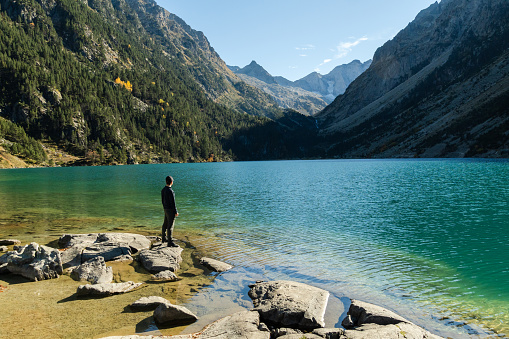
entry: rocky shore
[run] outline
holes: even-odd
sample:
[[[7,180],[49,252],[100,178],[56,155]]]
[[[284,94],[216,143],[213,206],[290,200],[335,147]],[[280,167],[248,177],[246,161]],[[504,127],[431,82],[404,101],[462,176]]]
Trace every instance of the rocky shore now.
[[[90,234],[63,234],[58,241],[59,249],[32,243],[23,246],[15,239],[0,240],[1,250],[5,252],[7,245],[13,249],[0,256],[0,281],[4,275],[18,275],[38,284],[46,280],[59,279],[63,274],[81,283],[70,297],[79,301],[91,298],[110,298],[114,295],[134,294],[148,284],[169,285],[179,283],[183,247],[167,247],[161,243],[159,238],[127,233],[94,233]],[[211,323],[197,333],[160,336],[123,335],[111,336],[106,338],[175,338],[179,339],[204,338],[277,338],[287,339],[318,338],[440,338],[387,309],[358,300],[352,300],[347,316],[342,319],[342,328],[326,328],[324,318],[329,298],[329,292],[319,288],[292,281],[258,281],[249,286],[248,294],[254,304],[252,309],[234,313]],[[134,299],[117,312],[141,312],[152,318],[156,325],[162,328],[183,327],[196,321],[198,317],[184,306],[163,297],[164,293]],[[134,262],[151,275],[147,281],[120,281],[114,278],[115,273],[113,267],[132,266]],[[231,265],[209,258],[201,257],[193,261],[207,272],[222,272],[232,269]],[[164,287],[152,291],[165,291]],[[0,285],[0,292],[6,287]]]

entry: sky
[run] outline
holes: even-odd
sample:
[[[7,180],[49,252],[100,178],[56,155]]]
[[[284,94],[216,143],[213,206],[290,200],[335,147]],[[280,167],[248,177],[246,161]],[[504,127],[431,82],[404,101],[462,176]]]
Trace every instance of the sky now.
[[[259,0],[255,1],[233,0],[155,0],[160,6],[177,15],[194,29],[203,32],[214,49],[228,65],[244,67],[254,60],[274,76],[282,76],[293,81],[301,78],[315,71],[325,75],[338,65],[345,64],[357,59],[363,62],[372,58],[376,49],[392,38],[410,23],[421,10],[430,6],[435,0],[279,0]]]

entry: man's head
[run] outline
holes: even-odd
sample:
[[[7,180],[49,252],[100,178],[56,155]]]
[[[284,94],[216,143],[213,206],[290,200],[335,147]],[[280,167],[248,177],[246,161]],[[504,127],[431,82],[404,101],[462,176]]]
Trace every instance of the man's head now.
[[[170,186],[173,184],[173,178],[171,176],[167,176],[166,179],[166,184]]]

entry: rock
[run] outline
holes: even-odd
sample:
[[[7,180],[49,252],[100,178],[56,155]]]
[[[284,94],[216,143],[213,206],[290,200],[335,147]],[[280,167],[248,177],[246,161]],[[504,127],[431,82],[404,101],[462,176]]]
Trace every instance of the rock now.
[[[126,244],[129,246],[132,253],[136,253],[144,249],[150,249],[152,242],[145,236],[136,234],[126,233],[103,233],[99,234],[96,242],[108,242],[113,243]]]
[[[142,285],[144,283],[137,283],[130,281],[126,282],[120,283],[106,283],[91,285],[82,285],[78,287],[77,292],[77,296],[109,296],[109,295],[126,293],[132,291]]]
[[[352,315],[348,315],[343,319],[342,323],[341,323],[344,328],[346,328],[346,329],[355,327],[355,324],[351,316]]]
[[[230,339],[234,338],[255,339],[270,339],[270,332],[257,330],[260,324],[258,312],[248,311],[242,311],[218,320],[215,322],[206,326],[201,332],[186,335],[164,336],[140,336],[136,335],[124,336],[115,336],[103,338],[104,339],[147,339],[154,338],[189,339]]]
[[[160,243],[162,242],[162,238],[158,236],[146,236],[147,239],[151,241],[152,244],[159,243]]]
[[[337,328],[320,328],[313,330],[313,334],[317,335],[323,338],[330,339],[340,339],[341,337],[345,332],[343,329]]]
[[[163,271],[169,270],[175,273],[180,267],[180,262],[182,262],[181,253],[183,249],[179,247],[168,247],[162,246],[155,249],[149,250],[148,249],[140,251],[138,258],[141,263],[149,272],[153,273],[157,273]]]
[[[352,319],[355,325],[354,329],[345,331],[346,337],[350,339],[373,338],[399,338],[403,335],[404,338],[421,338],[425,339],[430,338],[436,339],[441,337],[434,335],[393,312],[382,307],[357,300],[352,300],[348,314]]]
[[[81,261],[84,262],[99,256],[103,257],[105,261],[110,261],[118,257],[131,254],[130,248],[127,244],[123,243],[107,242],[102,242],[98,243],[95,243],[85,247],[82,252]]]
[[[178,280],[178,278],[176,274],[169,270],[165,270],[167,271],[162,271],[156,274],[151,276],[151,280],[153,281],[166,282],[170,281],[174,281]]]
[[[60,237],[59,242],[59,246],[67,249],[63,253],[63,264],[65,268],[77,266],[95,257],[102,256],[106,261],[119,260],[132,260],[131,253],[136,253],[141,250],[150,248],[152,242],[146,237],[141,235],[128,233],[92,233],[90,234],[65,234]]]
[[[297,334],[301,334],[303,333],[301,330],[289,328],[277,328],[273,330],[273,333],[272,333],[275,338],[278,338],[283,336]]]
[[[380,325],[397,324],[403,322],[409,322],[409,321],[393,312],[379,306],[357,300],[351,300],[351,304],[349,309],[348,314],[352,319],[354,323],[354,326],[359,326],[368,323],[372,323]]]
[[[168,302],[159,305],[155,310],[153,316],[157,323],[162,324],[175,321],[194,321],[198,319],[198,317],[186,308],[184,306],[174,305]]]
[[[116,257],[111,260],[112,261],[124,263],[129,264],[133,262],[134,260],[132,256],[130,255],[121,255],[123,256]]]
[[[7,252],[8,251],[8,247],[6,246],[0,246],[0,252]]]
[[[226,263],[213,259],[205,257],[204,257],[200,259],[200,264],[215,272],[222,272],[227,271],[233,268],[234,267]]]
[[[365,324],[352,330],[345,330],[345,337],[349,339],[363,339],[367,338],[382,339],[398,339],[402,338],[409,339],[439,339],[440,337],[432,334],[416,325],[407,323],[401,323],[397,324],[382,325],[374,324]]]
[[[7,267],[7,263],[0,263],[0,274],[9,274],[10,272]]]
[[[305,334],[290,334],[278,337],[278,339],[322,339],[324,338],[311,333],[307,333]]]
[[[97,239],[98,235],[97,233],[92,233],[94,234],[65,234],[60,237],[58,241],[59,246],[62,248],[68,248],[79,245],[90,244],[94,243]]]
[[[255,284],[248,293],[253,301],[255,308],[260,314],[262,321],[274,324],[280,327],[289,327],[310,330],[320,327],[324,327],[324,316],[329,296],[329,292],[315,287],[300,283],[288,281],[276,281],[272,282],[264,282]]]
[[[59,246],[65,248],[86,244],[109,243],[119,244],[124,247],[128,247],[132,253],[136,253],[141,250],[150,248],[151,242],[148,238],[142,235],[127,233],[92,233],[90,234],[65,234],[60,237],[59,242]]]
[[[3,246],[18,245],[22,242],[16,239],[2,239],[4,240],[0,240],[0,245]]]
[[[130,305],[131,308],[137,310],[152,310],[156,309],[159,305],[167,303],[171,303],[166,299],[158,296],[151,296],[149,297],[143,297],[139,299]]]
[[[88,281],[93,284],[111,283],[113,279],[113,271],[111,267],[106,266],[104,258],[99,256],[99,257],[94,258],[77,267],[72,271],[71,276],[76,280],[84,280]]]
[[[60,253],[58,250],[50,247],[38,245],[37,243],[32,243],[18,249],[17,251],[11,251],[0,257],[0,264],[7,264],[7,268],[11,273],[21,275],[31,280],[36,281],[57,278],[63,273],[63,268]]]
[[[260,320],[259,312],[249,311],[240,311],[224,318],[220,319],[204,328],[196,338],[201,339],[207,339],[211,338],[218,339],[242,338],[253,339],[270,339],[270,332],[259,330]]]
[[[260,323],[258,327],[258,329],[259,331],[270,332],[270,330],[266,324],[264,323]]]
[[[86,247],[83,245],[76,245],[69,248],[67,248],[61,252],[61,256],[64,269],[78,266],[82,264],[82,255],[83,249]]]

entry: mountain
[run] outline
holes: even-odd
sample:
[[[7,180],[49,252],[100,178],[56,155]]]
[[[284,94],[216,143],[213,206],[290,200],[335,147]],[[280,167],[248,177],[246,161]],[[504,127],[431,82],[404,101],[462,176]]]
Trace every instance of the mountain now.
[[[355,60],[348,64],[338,66],[326,75],[322,75],[316,72],[314,72],[303,78],[294,82],[280,76],[273,77],[264,68],[254,61],[243,68],[236,66],[228,66],[230,69],[247,83],[262,90],[266,93],[272,96],[281,107],[295,110],[306,115],[312,115],[322,110],[328,104],[332,102],[337,95],[342,94],[350,83],[365,70],[369,67],[371,60],[364,63]]]
[[[0,122],[0,147],[31,162],[59,162],[58,158],[48,160],[47,149],[56,147],[80,158],[83,163],[126,163],[215,160],[293,157],[302,154],[291,133],[308,134],[306,124],[315,127],[314,121],[293,119],[295,112],[282,110],[268,94],[247,84],[227,68],[202,33],[194,30],[181,19],[160,7],[153,0],[0,0]],[[281,145],[285,145],[287,138],[293,142],[282,150]]]
[[[509,156],[509,3],[505,0],[443,0],[422,11],[406,28],[376,51],[371,66],[350,85],[344,94],[337,97],[334,102],[317,115],[321,135],[327,138],[327,156],[346,157],[495,157]]]
[[[253,60],[250,64],[242,68],[236,67],[238,68],[232,67],[231,70],[235,69],[235,73],[237,74],[241,74],[256,78],[257,79],[262,81],[267,84],[276,84],[276,81],[273,76],[268,73],[265,69]]]
[[[306,115],[311,115],[323,109],[327,104],[319,94],[310,92],[297,87],[290,87],[277,84],[281,77],[274,77],[268,73],[265,69],[253,60],[249,65],[243,68],[236,66],[227,66],[246,83],[263,91],[272,97],[277,103],[281,107],[294,110]]]
[[[325,75],[314,72],[301,79],[289,84],[285,81],[279,80],[279,83],[286,86],[298,87],[311,92],[319,93],[327,103],[331,103],[338,95],[343,94],[348,86],[371,65],[371,59],[363,63],[358,60],[354,60],[348,64],[336,66],[332,71]]]

